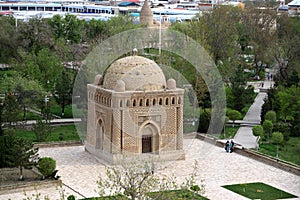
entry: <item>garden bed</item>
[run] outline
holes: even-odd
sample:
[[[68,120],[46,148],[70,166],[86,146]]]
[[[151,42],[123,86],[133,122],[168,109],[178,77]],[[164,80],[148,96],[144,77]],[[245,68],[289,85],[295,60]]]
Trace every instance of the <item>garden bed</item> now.
[[[8,194],[14,192],[21,192],[25,189],[29,188],[32,189],[36,189],[43,188],[51,186],[58,186],[58,185],[60,181],[58,180],[48,179],[42,180],[42,175],[35,170],[31,169],[23,169],[23,174],[24,180],[20,181],[19,178],[19,169],[17,168],[4,168],[0,169],[0,194]]]

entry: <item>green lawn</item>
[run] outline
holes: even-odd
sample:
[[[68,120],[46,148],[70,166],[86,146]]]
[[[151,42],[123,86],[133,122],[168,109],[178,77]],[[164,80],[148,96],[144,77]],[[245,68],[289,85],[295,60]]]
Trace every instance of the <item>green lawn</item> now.
[[[49,137],[47,138],[46,142],[51,142],[60,141],[59,136],[61,134],[63,138],[63,141],[79,141],[80,139],[78,135],[76,130],[75,125],[65,125],[61,126],[56,126],[52,127],[51,133]],[[18,129],[15,131],[15,135],[29,140],[33,142],[36,142],[36,137],[33,131],[20,129]]]
[[[234,138],[234,137],[236,133],[239,128],[239,126],[235,125],[235,127],[233,127],[230,125],[231,126],[226,126],[225,129],[225,135],[224,137],[224,132],[223,132],[220,134],[211,134],[207,135],[210,136],[216,139],[230,139]]]
[[[239,126],[235,125],[234,127],[230,126],[226,126],[225,129],[225,136],[224,138],[224,133],[223,133],[219,135],[219,139],[225,139],[225,138],[229,139],[234,138],[235,135],[239,128]]]
[[[187,190],[170,190],[172,191],[158,192],[151,192],[149,195],[150,199],[151,198],[162,200],[208,200],[207,198],[200,196],[202,195],[195,194],[191,191]],[[84,200],[125,200],[129,199],[123,196],[109,196],[111,197],[106,197],[88,198]]]
[[[299,155],[300,151],[299,147],[300,141],[300,137],[290,137],[290,139],[285,143],[287,144],[281,145],[279,147],[278,155],[279,159],[280,159],[300,165],[300,157]],[[259,147],[259,152],[273,157],[276,157],[276,146],[275,144],[267,143],[261,143]]]
[[[153,198],[157,198],[163,200],[208,200],[208,199],[198,194],[196,194],[189,190],[170,190],[172,191],[158,192],[154,192],[148,195]]]
[[[55,115],[59,116],[63,118],[73,118],[72,110],[72,106],[70,105],[65,106],[64,115],[65,116],[61,116],[61,106],[57,105],[51,105],[50,112]]]
[[[280,199],[295,198],[298,196],[296,196],[278,189],[269,185],[262,183],[259,182],[255,183],[249,183],[241,184],[229,185],[221,186],[231,191],[241,195],[250,199],[272,200]]]

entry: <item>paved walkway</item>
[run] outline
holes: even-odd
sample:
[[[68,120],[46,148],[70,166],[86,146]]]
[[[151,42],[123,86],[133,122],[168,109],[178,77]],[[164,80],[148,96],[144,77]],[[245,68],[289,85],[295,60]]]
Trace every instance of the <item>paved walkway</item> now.
[[[155,173],[165,174],[169,176],[176,176],[181,183],[192,171],[192,167],[195,160],[199,162],[198,176],[195,181],[200,185],[200,179],[204,181],[206,190],[205,194],[209,199],[216,200],[232,199],[237,200],[245,200],[247,199],[221,187],[228,184],[248,183],[253,182],[262,182],[300,197],[300,178],[298,176],[235,153],[226,153],[224,149],[198,139],[184,139],[184,148],[186,152],[186,160],[170,162],[161,165],[160,170]],[[83,146],[74,146],[72,147],[46,148],[41,148],[39,152],[41,156],[50,156],[57,160],[57,168],[63,182],[87,197],[97,196],[97,187],[96,182],[99,177],[105,177],[105,166],[102,162],[85,151]],[[53,187],[38,190],[42,197],[47,195],[52,199],[59,199],[59,190]],[[9,199],[16,200],[20,200],[24,198],[24,192],[0,195],[0,200],[5,200]],[[77,199],[83,198],[76,193],[66,187],[62,187],[66,195],[74,194]],[[33,191],[26,191],[27,195],[31,195]]]
[[[264,92],[260,92],[258,91],[262,88],[260,82],[255,82],[251,83],[247,83],[253,85],[258,93],[257,97],[256,98],[242,121],[240,121],[241,125],[241,126],[238,130],[234,138],[235,142],[241,145],[245,148],[257,148],[258,144],[257,137],[253,135],[252,131],[252,127],[255,125],[259,125],[261,120],[260,113],[261,115],[261,109],[264,102],[264,98],[268,95]],[[274,84],[274,82],[272,81],[264,81],[264,85],[263,89],[267,89],[271,88]]]

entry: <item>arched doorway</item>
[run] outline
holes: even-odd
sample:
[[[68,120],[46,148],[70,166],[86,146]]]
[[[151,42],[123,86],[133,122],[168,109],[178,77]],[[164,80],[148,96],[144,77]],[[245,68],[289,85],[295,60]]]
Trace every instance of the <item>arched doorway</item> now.
[[[103,150],[103,146],[104,134],[104,124],[102,120],[100,118],[97,125],[96,136],[96,149],[100,149]]]
[[[152,136],[144,136],[143,134],[142,141],[142,153],[151,153],[152,151]]]
[[[151,123],[147,123],[141,126],[140,132],[142,137],[141,138],[141,152],[144,153],[153,153],[158,151],[159,147],[159,136],[157,127],[153,124]]]

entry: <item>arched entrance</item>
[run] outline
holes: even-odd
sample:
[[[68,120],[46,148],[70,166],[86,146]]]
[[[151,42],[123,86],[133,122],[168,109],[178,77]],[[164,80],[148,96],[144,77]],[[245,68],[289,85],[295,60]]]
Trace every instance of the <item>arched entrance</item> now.
[[[152,136],[144,136],[143,134],[142,141],[142,153],[151,153],[152,151]]]
[[[157,127],[153,124],[151,123],[147,123],[141,126],[140,132],[142,137],[141,138],[141,152],[144,153],[153,153],[158,151],[159,149],[159,136]]]
[[[100,118],[98,121],[96,133],[96,149],[100,149],[103,150],[103,146],[104,134],[104,124],[102,120]]]

